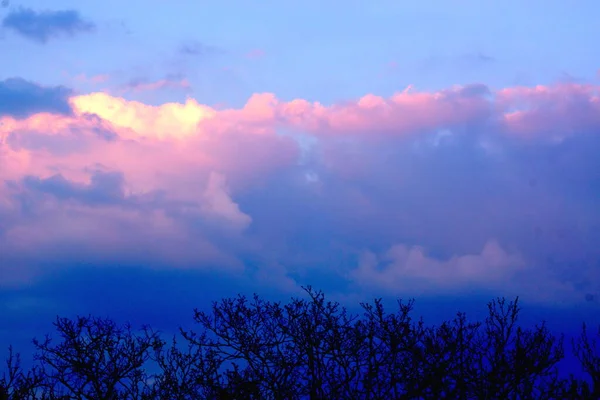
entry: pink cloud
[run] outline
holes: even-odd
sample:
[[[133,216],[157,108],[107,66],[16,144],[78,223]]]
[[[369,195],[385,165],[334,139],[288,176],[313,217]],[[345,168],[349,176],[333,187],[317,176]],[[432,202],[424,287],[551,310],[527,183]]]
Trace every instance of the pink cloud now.
[[[577,292],[571,283],[558,281],[555,277],[539,271],[528,264],[520,254],[506,251],[496,240],[488,240],[479,254],[456,255],[447,259],[438,259],[427,255],[424,249],[417,246],[395,245],[382,255],[378,255],[365,251],[357,268],[350,271],[349,276],[357,285],[371,290],[384,291],[394,294],[403,293],[410,296],[431,293],[443,294],[456,293],[467,290],[475,290],[490,289],[507,296],[525,295],[529,301],[545,302],[558,300],[571,301],[577,297]]]
[[[6,166],[0,173],[4,179],[13,179],[27,172],[44,177],[56,171],[48,171],[48,165],[64,165],[64,173],[71,179],[81,180],[86,178],[80,173],[85,166],[96,162],[124,172],[136,190],[147,190],[154,185],[168,184],[175,176],[174,183],[188,175],[207,177],[212,170],[228,173],[237,172],[242,180],[258,178],[279,165],[289,165],[295,162],[298,153],[297,146],[290,138],[277,136],[272,126],[274,112],[269,106],[269,96],[257,96],[251,99],[243,109],[219,111],[190,99],[184,104],[168,103],[158,106],[151,106],[135,101],[129,101],[102,93],[74,97],[71,101],[77,114],[71,118],[48,114],[38,114],[26,119],[3,118],[0,127],[0,137],[4,142],[13,141],[18,133],[43,135],[54,138],[67,137],[81,144],[85,144],[87,148],[58,157],[42,147],[35,150],[10,147],[2,149],[7,155],[1,159]],[[114,134],[119,140],[108,141],[97,132],[103,131]],[[230,182],[239,182],[238,177],[233,177]]]
[[[229,195],[225,177],[222,175],[211,171],[208,181],[207,186],[204,192],[204,201],[202,205],[203,210],[210,215],[218,217],[226,222],[230,222],[235,229],[243,230],[250,225],[252,218],[240,211],[239,206],[233,201]]]
[[[310,103],[303,100],[295,100],[280,106],[280,114],[285,121],[297,127],[319,134],[335,134],[344,135],[360,133],[397,135],[416,134],[434,129],[453,126],[488,117],[491,111],[489,102],[486,98],[487,90],[483,85],[463,88],[456,88],[432,93],[403,91],[386,99],[372,94],[366,95],[354,102],[326,107],[318,103]]]
[[[175,221],[160,211],[145,212],[142,216],[138,212],[112,207],[92,208],[82,205],[63,203],[49,198],[44,200],[44,208],[39,219],[20,224],[9,230],[0,242],[0,251],[6,254],[17,253],[25,255],[25,260],[34,260],[34,264],[51,263],[64,257],[79,262],[90,260],[108,265],[129,262],[135,263],[136,255],[143,254],[160,266],[168,265],[173,268],[196,268],[208,262],[219,265],[222,269],[239,270],[243,266],[235,257],[222,251],[204,237],[193,237]],[[15,279],[20,275],[15,272]]]
[[[99,84],[107,82],[110,78],[109,75],[105,74],[101,74],[89,76],[85,74],[79,74],[74,77],[75,82]]]
[[[196,100],[189,97],[185,104],[177,103],[166,103],[159,106],[152,106],[136,101],[129,101],[119,97],[114,97],[105,93],[99,92],[72,98],[72,104],[79,114],[87,113],[96,115],[109,122],[123,134],[132,139],[136,138],[145,137],[156,139],[170,138],[174,139],[192,136],[197,134],[197,127],[200,121],[214,118],[216,111],[210,107],[199,104]]]
[[[154,259],[169,263],[189,265],[209,260],[220,265],[232,265],[234,257],[223,252],[206,237],[191,233],[191,224],[210,227],[211,232],[222,231],[230,237],[241,237],[252,221],[234,199],[238,191],[265,178],[279,166],[292,165],[295,161],[298,146],[291,139],[277,136],[273,130],[238,130],[238,125],[219,124],[215,110],[190,99],[184,104],[166,104],[156,107],[99,93],[71,98],[75,112],[73,116],[38,114],[22,119],[6,117],[0,121],[0,179],[17,183],[30,178],[43,183],[52,193],[30,193],[31,189],[0,185],[0,197],[8,215],[18,215],[21,206],[10,199],[26,195],[42,216],[25,224],[16,223],[7,228],[1,241],[15,250],[35,248],[46,255],[57,242],[81,243],[76,246],[97,258],[106,253],[124,254],[133,251],[144,253],[144,247],[152,245],[158,254]],[[80,193],[104,196],[93,185],[94,175],[89,173],[99,169],[117,171],[123,175],[123,197],[118,204],[87,204],[89,197],[75,198],[63,192],[73,186]],[[261,102],[249,101],[247,109],[233,115],[243,123],[265,119],[260,113]],[[160,209],[147,213],[141,213],[135,208],[148,207],[137,199],[152,198],[157,193],[166,193]],[[211,125],[202,125],[202,120],[211,120]],[[140,235],[131,237],[129,232],[139,231]]]
[[[385,254],[378,256],[370,252],[365,253],[357,269],[351,271],[351,276],[359,283],[379,286],[389,290],[400,291],[413,290],[422,291],[433,285],[439,290],[455,289],[473,284],[494,284],[503,283],[525,265],[523,260],[518,254],[509,254],[495,241],[491,240],[487,242],[480,253],[456,256],[446,260],[439,260],[428,256],[422,248],[414,246],[410,247],[402,244],[392,246]]]
[[[266,54],[264,50],[260,49],[253,49],[246,53],[246,57],[252,59],[256,59],[263,58]]]
[[[253,94],[242,108],[214,108],[189,97],[184,103],[167,103],[155,106],[100,92],[71,97],[73,115],[64,116],[42,113],[20,119],[7,116],[0,119],[0,180],[13,183],[0,186],[0,214],[13,216],[0,235],[0,249],[26,252],[36,248],[50,254],[55,243],[74,243],[99,257],[113,249],[122,258],[133,249],[142,253],[149,247],[154,258],[184,266],[213,261],[233,266],[242,264],[226,248],[261,248],[257,238],[249,238],[259,220],[240,200],[248,194],[262,193],[252,204],[271,208],[271,191],[290,203],[302,201],[320,212],[342,213],[332,230],[344,225],[350,231],[370,225],[369,218],[385,220],[411,231],[416,243],[448,239],[440,229],[431,234],[435,223],[451,225],[455,214],[468,215],[474,205],[486,210],[489,218],[504,229],[506,209],[496,197],[470,201],[481,194],[468,185],[486,182],[459,161],[460,146],[454,156],[431,150],[466,133],[473,125],[496,140],[487,147],[491,170],[502,162],[503,138],[545,140],[600,128],[600,113],[597,86],[564,84],[553,86],[507,88],[493,92],[482,85],[456,87],[435,92],[417,91],[411,88],[386,98],[369,93],[357,100],[328,105],[301,99],[283,101],[271,93]],[[412,287],[424,290],[429,286],[456,290],[472,283],[485,286],[508,282],[524,269],[524,258],[491,241],[480,251],[466,251],[444,260],[433,258],[417,247],[396,245],[383,255],[369,254],[351,276],[357,281],[394,288]],[[113,203],[89,203],[89,196],[102,195],[94,184],[96,171],[122,174],[121,198]],[[542,195],[541,187],[533,194],[511,196],[522,188],[509,186],[513,192],[503,192],[503,198],[518,199],[520,209],[535,203],[535,212],[559,215],[558,201]],[[508,169],[490,175],[506,186],[516,173]],[[309,136],[317,143],[308,151],[289,133]],[[26,207],[33,207],[38,218],[18,220]],[[465,228],[465,235],[480,233],[478,220]],[[277,259],[269,263],[282,277],[284,261]],[[310,221],[292,211],[283,217]],[[389,206],[397,199],[404,201],[401,209]],[[48,186],[33,188],[26,185],[34,181]],[[62,192],[72,187],[80,197]],[[408,143],[401,153],[394,153],[402,143]],[[464,178],[458,188],[448,183]],[[313,223],[321,223],[319,216],[311,215]],[[60,174],[62,180],[48,180]],[[484,237],[497,237],[488,231]]]
[[[73,97],[72,102],[78,113],[92,113],[120,128],[135,130],[135,136],[175,137],[196,136],[204,132],[244,131],[250,133],[274,133],[277,127],[288,127],[310,132],[316,135],[329,134],[343,135],[385,133],[389,135],[405,135],[451,128],[479,121],[498,122],[509,132],[544,131],[549,125],[548,119],[562,120],[561,128],[566,124],[574,129],[595,126],[600,122],[598,115],[599,100],[597,88],[589,85],[563,84],[558,86],[527,88],[519,87],[502,89],[492,94],[484,85],[475,85],[453,88],[436,92],[418,92],[410,88],[386,98],[368,94],[357,100],[328,106],[300,99],[284,102],[271,93],[254,94],[241,109],[218,109],[200,104],[190,97],[185,103],[167,103],[160,106],[151,106],[102,93],[96,93]],[[151,84],[160,86],[162,81]]]
[[[499,91],[496,95],[496,105],[502,113],[502,121],[507,132],[513,134],[526,136],[539,135],[545,135],[549,137],[564,136],[591,130],[600,126],[600,100],[598,87],[592,85],[572,84],[562,84],[550,87],[545,86],[508,88]]]
[[[505,251],[496,240],[488,240],[479,254],[456,255],[447,259],[438,259],[427,255],[426,251],[419,246],[395,245],[383,254],[377,255],[368,251],[363,254],[357,267],[349,272],[348,276],[359,286],[369,290],[382,291],[392,294],[402,293],[409,296],[420,295],[431,293],[441,294],[460,293],[461,291],[490,289],[507,296],[525,295],[528,300],[537,302],[558,301],[571,301],[577,297],[577,291],[570,282],[561,282],[554,277],[531,267],[519,253]]]
[[[80,171],[92,162],[103,164],[124,172],[133,190],[148,190],[164,185],[178,191],[171,182],[185,181],[184,176],[204,176],[205,181],[213,170],[225,174],[234,189],[245,181],[258,179],[279,167],[296,163],[299,156],[298,146],[292,139],[277,133],[280,128],[309,133],[322,140],[333,135],[337,137],[370,137],[415,135],[464,126],[478,121],[485,122],[486,129],[498,129],[514,135],[521,135],[566,133],[600,126],[600,112],[597,88],[590,86],[567,84],[553,87],[507,88],[490,95],[484,86],[459,87],[437,92],[417,92],[410,89],[387,98],[369,94],[355,101],[328,106],[299,99],[283,102],[270,93],[255,94],[239,109],[218,109],[202,104],[191,98],[184,103],[170,103],[154,106],[101,93],[76,96],[70,100],[76,112],[74,116],[38,114],[25,119],[1,118],[0,139],[3,143],[0,176],[4,179],[14,179],[28,172],[45,178],[57,171],[47,169],[59,167],[68,178],[83,181],[87,178]],[[34,133],[61,141],[62,156],[47,147],[26,148],[14,146]],[[369,160],[354,157],[355,163],[345,163],[364,171]],[[324,141],[323,148],[340,148],[334,143]],[[100,132],[116,136],[118,140],[108,140]]]
[[[492,129],[496,120],[499,128],[511,134],[528,135],[535,133],[567,132],[600,126],[599,102],[596,87],[568,84],[554,87],[507,88],[490,95],[484,86],[459,87],[437,92],[418,92],[408,89],[387,99],[369,94],[355,101],[328,106],[299,99],[283,102],[270,93],[254,94],[241,109],[217,109],[201,104],[190,97],[185,103],[167,103],[156,107],[102,93],[95,93],[73,97],[71,102],[77,114],[72,117],[38,114],[26,119],[1,118],[0,138],[4,143],[18,132],[35,132],[57,138],[71,135],[76,141],[94,143],[93,156],[81,151],[59,158],[74,169],[81,168],[92,159],[122,170],[134,180],[148,180],[153,163],[160,162],[162,175],[175,175],[185,169],[192,171],[214,168],[233,173],[260,171],[259,175],[279,165],[291,165],[298,156],[297,146],[288,138],[276,135],[278,128],[290,128],[320,137],[367,135],[378,138],[379,134],[405,136],[463,126],[474,121],[488,120],[487,127]],[[4,148],[2,176],[6,179],[15,177],[27,171],[41,173],[40,164],[61,163],[54,155],[43,149],[32,151]],[[113,132],[121,139],[108,143],[98,135],[98,131]],[[236,178],[227,178],[235,183]]]
[[[456,128],[481,121],[492,127],[496,124],[508,133],[517,135],[546,134],[561,132],[566,133],[600,126],[600,104],[597,87],[589,85],[563,84],[555,86],[530,88],[507,88],[492,93],[484,85],[474,85],[449,89],[436,92],[417,92],[409,89],[386,98],[370,94],[352,102],[327,106],[299,99],[284,103],[276,102],[279,116],[284,123],[317,134],[330,134],[349,135],[354,133],[373,135],[379,133],[390,135],[405,135],[431,132],[440,129]]]

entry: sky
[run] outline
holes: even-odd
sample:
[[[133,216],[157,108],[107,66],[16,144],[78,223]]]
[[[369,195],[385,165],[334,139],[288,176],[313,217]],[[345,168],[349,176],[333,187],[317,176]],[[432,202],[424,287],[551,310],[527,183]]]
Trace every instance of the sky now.
[[[600,33],[596,1],[579,1],[576,8],[564,1],[333,1],[121,1],[3,1],[0,14],[0,343],[23,343],[50,330],[54,315],[96,314],[155,326],[167,332],[191,321],[192,310],[229,295],[257,293],[276,300],[302,295],[302,286],[311,285],[349,306],[375,298],[415,298],[426,318],[451,318],[456,311],[485,312],[485,302],[497,296],[520,296],[531,320],[546,319],[558,330],[578,329],[582,320],[596,321],[600,306],[600,52],[594,51]]]

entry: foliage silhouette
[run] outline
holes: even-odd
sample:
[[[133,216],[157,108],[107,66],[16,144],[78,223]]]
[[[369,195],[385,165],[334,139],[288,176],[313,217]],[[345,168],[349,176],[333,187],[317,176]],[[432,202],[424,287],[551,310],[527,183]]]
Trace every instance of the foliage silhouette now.
[[[594,338],[584,324],[580,338],[572,341],[572,349],[590,379],[558,376],[558,364],[564,357],[563,337],[554,337],[543,323],[532,328],[524,328],[518,324],[519,300],[495,299],[488,304],[488,316],[483,322],[469,322],[463,312],[453,319],[432,327],[412,316],[414,301],[398,302],[394,312],[386,311],[380,298],[362,305],[362,315],[351,314],[338,303],[326,300],[323,293],[306,287],[307,299],[293,298],[288,304],[266,301],[255,295],[250,299],[240,296],[213,303],[210,312],[194,310],[195,330],[182,330],[168,342],[147,326],[134,332],[129,325],[120,326],[111,320],[93,317],[57,318],[54,324],[58,337],[32,341],[36,350],[32,369],[24,371],[18,354],[10,347],[4,374],[0,378],[0,399],[93,399],[97,400],[144,399],[268,399],[279,400],[312,399],[600,399],[600,328]]]

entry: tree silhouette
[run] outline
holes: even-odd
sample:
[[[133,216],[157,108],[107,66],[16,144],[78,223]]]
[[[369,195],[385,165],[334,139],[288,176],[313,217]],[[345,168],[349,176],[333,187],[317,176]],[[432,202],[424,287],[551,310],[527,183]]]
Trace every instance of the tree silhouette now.
[[[147,390],[147,374],[144,367],[150,357],[150,349],[158,350],[164,345],[157,334],[144,327],[141,334],[134,334],[129,326],[120,327],[112,320],[90,317],[79,317],[74,320],[58,317],[54,325],[61,339],[56,345],[48,335],[42,342],[34,338],[33,343],[37,351],[35,359],[39,361],[39,372],[44,378],[42,387],[50,398],[62,397],[79,399],[112,400],[127,398],[141,398]]]
[[[35,367],[26,373],[23,370],[21,366],[21,359],[19,354],[14,352],[12,346],[9,346],[8,352],[9,352],[6,362],[6,369],[0,380],[0,400],[24,399],[31,398],[35,398],[36,389],[42,386],[44,382],[44,378],[39,372],[38,368]]]
[[[584,371],[588,374],[591,379],[592,385],[591,389],[585,382],[578,389],[575,385],[575,390],[580,390],[583,394],[588,395],[592,398],[600,399],[600,350],[597,339],[600,339],[600,327],[597,329],[596,338],[589,337],[586,324],[583,324],[581,336],[577,340],[573,340],[572,345],[576,356],[582,365]]]
[[[469,322],[464,312],[438,325],[426,325],[422,318],[413,318],[413,301],[398,301],[394,311],[388,313],[380,299],[362,305],[361,315],[351,314],[337,302],[327,301],[323,293],[307,287],[305,299],[294,298],[286,304],[267,301],[255,295],[250,299],[240,296],[213,303],[210,311],[193,311],[194,329],[182,330],[168,343],[148,327],[134,332],[129,325],[120,326],[110,319],[93,317],[59,318],[53,323],[58,337],[32,341],[36,351],[32,368],[24,372],[19,357],[10,347],[5,371],[0,380],[0,399],[100,399],[104,400],[131,399],[211,399],[272,400],[322,399],[600,399],[600,355],[597,337],[591,337],[585,324],[580,337],[572,341],[572,348],[589,378],[559,376],[558,363],[564,356],[563,337],[554,337],[543,323],[530,328],[518,325],[519,300],[495,299],[488,304],[488,317],[483,321]]]

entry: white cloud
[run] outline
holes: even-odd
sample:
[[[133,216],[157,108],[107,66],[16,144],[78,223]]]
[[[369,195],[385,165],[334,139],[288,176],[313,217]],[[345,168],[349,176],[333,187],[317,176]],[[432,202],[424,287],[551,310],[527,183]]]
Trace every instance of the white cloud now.
[[[210,216],[216,216],[224,220],[237,230],[242,231],[250,225],[252,219],[249,215],[245,214],[240,210],[239,205],[232,200],[228,192],[225,176],[215,172],[211,172],[203,196],[202,210]]]
[[[444,291],[453,291],[473,285],[482,286],[496,286],[507,281],[526,266],[525,262],[520,255],[507,252],[494,240],[489,240],[479,254],[469,254],[452,257],[446,260],[441,260],[428,256],[425,250],[418,246],[409,246],[402,244],[395,245],[382,255],[377,255],[368,251],[364,253],[358,267],[350,272],[350,278],[360,285],[373,286],[388,290],[401,290],[405,292]]]

